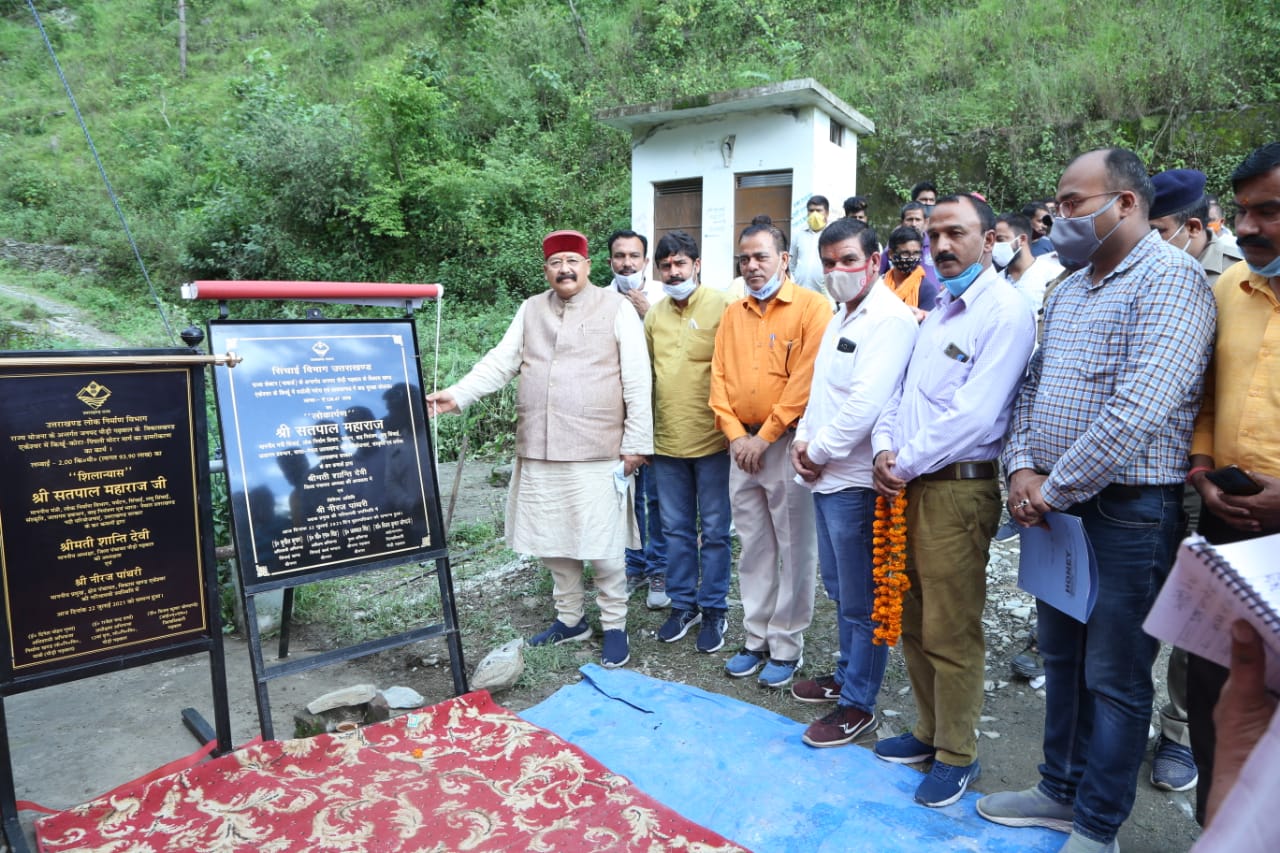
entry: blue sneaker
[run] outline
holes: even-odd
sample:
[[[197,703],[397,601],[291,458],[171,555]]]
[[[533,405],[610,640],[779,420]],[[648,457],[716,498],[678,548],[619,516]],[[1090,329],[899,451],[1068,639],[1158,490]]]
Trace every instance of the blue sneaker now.
[[[657,632],[657,638],[661,641],[669,643],[675,642],[683,638],[691,628],[701,622],[702,616],[698,611],[673,608],[668,618]]]
[[[1198,772],[1191,749],[1165,737],[1162,733],[1157,739],[1153,757],[1150,779],[1153,786],[1161,790],[1178,792],[1189,790],[1198,784]]]
[[[591,630],[585,618],[577,626],[569,627],[557,619],[551,626],[533,637],[528,642],[529,646],[558,645],[569,642],[585,640],[591,636]]]
[[[954,766],[935,759],[930,773],[919,786],[914,794],[916,802],[929,807],[939,808],[953,804],[960,799],[971,782],[977,779],[980,773],[980,765],[977,760],[965,766]]]
[[[719,650],[724,644],[724,637],[727,626],[727,620],[723,610],[716,610],[708,609],[703,612],[703,617],[696,643],[697,651],[704,653],[711,653]]]
[[[790,661],[771,659],[761,672],[758,681],[762,687],[777,688],[785,687],[790,684],[797,671],[804,665],[802,654],[798,659]]]
[[[617,668],[626,664],[629,660],[629,644],[626,631],[622,629],[608,629],[603,632],[603,644],[601,656],[601,665],[606,668]]]
[[[894,737],[881,740],[876,743],[873,750],[877,757],[888,762],[900,764],[915,764],[934,758],[936,750],[931,746],[919,740],[910,731]]]
[[[727,661],[725,668],[727,674],[734,677],[747,677],[756,673],[764,664],[767,655],[766,651],[756,651],[744,648]]]

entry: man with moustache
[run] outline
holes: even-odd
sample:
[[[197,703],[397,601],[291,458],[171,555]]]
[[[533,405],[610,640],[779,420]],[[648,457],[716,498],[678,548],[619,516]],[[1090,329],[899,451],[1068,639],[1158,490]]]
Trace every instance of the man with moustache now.
[[[655,473],[650,466],[642,466],[636,471],[635,490],[635,513],[641,541],[640,547],[626,549],[627,596],[644,586],[648,587],[646,606],[655,611],[671,604],[666,592],[666,545],[661,526],[658,492],[655,482]],[[609,261],[613,276],[612,287],[624,296],[635,308],[642,322],[652,306],[662,299],[663,291],[659,282],[647,282],[645,271],[648,264],[648,242],[646,237],[632,230],[616,230],[608,239]]]
[[[791,450],[793,468],[814,494],[820,573],[827,595],[836,604],[839,656],[833,673],[793,683],[790,694],[799,701],[813,704],[836,703],[833,709],[807,727],[802,740],[813,747],[832,747],[851,743],[858,735],[874,726],[876,702],[888,658],[888,646],[874,643],[873,610],[876,584],[873,574],[872,532],[876,502],[872,479],[871,432],[877,416],[899,386],[917,336],[915,313],[876,277],[879,256],[876,234],[857,220],[843,219],[829,225],[818,242],[829,294],[838,302],[837,312],[827,326],[815,363],[809,401]]]
[[[1163,241],[1147,222],[1154,193],[1142,160],[1125,149],[1100,149],[1080,155],[1068,165],[1058,184],[1054,242],[1061,263],[1076,272],[1054,289],[1045,306],[1043,339],[1019,396],[1002,461],[1008,475],[1010,517],[1023,526],[1039,525],[1050,510],[1077,515],[1097,557],[1098,588],[1095,607],[1083,623],[1039,600],[1037,628],[1047,691],[1040,783],[1026,791],[996,793],[978,800],[978,812],[989,820],[1011,826],[1042,826],[1071,834],[1061,851],[1075,853],[1118,850],[1116,837],[1134,802],[1138,772],[1145,754],[1154,693],[1151,669],[1160,644],[1141,627],[1172,564],[1183,519],[1181,502],[1192,430],[1212,343],[1215,316],[1212,294],[1195,259]]]
[[[995,221],[991,208],[975,195],[963,194],[942,198],[934,208],[927,227],[942,286],[937,305],[921,325],[904,381],[878,418],[872,437],[874,485],[878,493],[890,499],[905,489],[909,588],[903,602],[901,641],[919,717],[913,730],[875,744],[876,757],[895,763],[934,762],[915,794],[915,801],[933,808],[955,803],[980,772],[975,731],[982,709],[985,653],[982,620],[990,542],[1000,519],[1000,493],[995,466],[1015,397],[1035,341],[1035,320],[1023,297],[998,276],[991,263]]]
[[[626,620],[625,546],[638,544],[629,478],[652,451],[651,374],[643,327],[630,303],[612,290],[591,286],[587,239],[577,231],[554,231],[543,240],[544,274],[551,289],[524,300],[501,341],[459,382],[426,398],[431,415],[460,410],[518,376],[516,456],[506,511],[506,542],[513,550],[539,556],[551,573],[557,618],[549,627],[529,640],[531,646],[586,640],[593,634],[585,618],[584,561],[592,562],[603,631],[602,666],[619,668],[629,660]]]
[[[1274,343],[1280,333],[1280,142],[1271,142],[1250,153],[1232,174],[1237,244],[1246,261],[1229,267],[1213,285],[1218,314],[1218,334],[1203,401],[1195,423],[1188,479],[1203,499],[1198,531],[1211,543],[1225,543],[1280,532],[1280,350]],[[1214,709],[1227,676],[1227,670],[1197,655],[1188,655],[1187,704],[1191,745],[1198,770],[1197,819],[1203,824],[1214,778],[1215,740]],[[1213,468],[1235,464],[1262,488],[1254,495],[1230,495],[1215,485],[1206,476]]]
[[[768,687],[786,687],[803,663],[803,632],[811,622],[814,604],[816,546],[812,494],[795,480],[789,457],[796,425],[807,404],[814,359],[831,312],[827,298],[797,285],[787,274],[789,256],[784,235],[771,224],[753,224],[740,233],[738,263],[748,295],[727,306],[715,340],[710,399],[717,426],[728,440],[731,463],[729,484],[733,516],[742,545],[739,567],[739,583],[744,612],[745,646],[725,664],[728,676],[746,678],[760,671],[759,684]]]
[[[724,435],[716,428],[715,416],[708,404],[715,336],[729,298],[723,291],[701,286],[698,244],[684,231],[672,231],[658,240],[654,261],[666,295],[646,316],[645,332],[654,374],[654,455],[652,464],[659,490],[663,531],[667,544],[667,591],[671,599],[671,614],[658,631],[658,640],[671,644],[683,638],[692,627],[701,624],[695,645],[699,652],[712,653],[723,647],[731,566],[729,479],[730,463]]]

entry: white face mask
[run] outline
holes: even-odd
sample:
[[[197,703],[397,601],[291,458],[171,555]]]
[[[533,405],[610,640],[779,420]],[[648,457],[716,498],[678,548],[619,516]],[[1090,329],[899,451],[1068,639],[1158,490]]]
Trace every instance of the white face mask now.
[[[689,280],[662,285],[667,296],[677,301],[682,301],[688,298],[693,293],[697,286],[697,281],[691,278]]]
[[[1176,245],[1174,241],[1186,228],[1186,223],[1184,223],[1166,240],[1172,245]],[[1189,253],[1189,248],[1191,240],[1191,235],[1188,234],[1185,242],[1179,248]]]
[[[1007,268],[1013,261],[1021,251],[1020,245],[1017,241],[995,242],[992,249],[992,260],[995,266],[1001,269]],[[1020,247],[1015,250],[1015,246]]]
[[[624,293],[636,289],[642,289],[644,282],[644,271],[639,271],[629,275],[620,274],[615,272],[613,281],[615,286],[619,292]]]
[[[870,262],[868,261],[859,267],[835,267],[824,275],[824,282],[830,296],[838,303],[844,304],[863,298],[871,282],[871,277],[868,271]]]

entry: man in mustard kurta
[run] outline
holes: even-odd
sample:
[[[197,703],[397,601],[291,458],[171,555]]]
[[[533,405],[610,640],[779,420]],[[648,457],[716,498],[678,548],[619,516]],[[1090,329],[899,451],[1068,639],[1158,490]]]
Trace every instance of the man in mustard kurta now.
[[[816,575],[816,533],[812,492],[796,482],[789,458],[796,426],[807,405],[814,361],[832,310],[825,296],[798,286],[789,276],[785,236],[773,225],[753,224],[740,234],[738,262],[748,295],[728,305],[715,339],[710,401],[718,426],[730,443],[730,492],[734,519],[742,544],[739,566],[739,585],[744,611],[745,647],[725,664],[729,676],[748,677],[758,672],[761,686],[785,687],[803,664],[803,633],[812,620]]]
[[[634,515],[631,476],[652,451],[651,374],[641,321],[630,304],[615,291],[591,286],[587,239],[576,231],[556,231],[544,238],[544,273],[551,289],[525,300],[500,342],[459,383],[426,397],[431,415],[462,409],[518,376],[516,458],[507,504],[506,539],[511,549],[540,557],[552,575],[557,620],[529,641],[531,645],[557,644],[588,639],[593,633],[585,618],[584,561],[592,562],[603,631],[602,665],[620,667],[628,661],[624,547],[639,547]]]
[[[700,255],[697,244],[685,231],[674,231],[660,238],[654,252],[655,267],[667,298],[656,303],[645,317],[645,331],[654,374],[654,470],[664,537],[667,544],[667,593],[672,600],[671,613],[658,632],[658,640],[675,643],[700,623],[696,646],[699,652],[712,653],[723,647],[731,567],[729,479],[730,463],[724,434],[716,428],[715,416],[708,404],[716,332],[729,299],[723,292],[699,284]]]

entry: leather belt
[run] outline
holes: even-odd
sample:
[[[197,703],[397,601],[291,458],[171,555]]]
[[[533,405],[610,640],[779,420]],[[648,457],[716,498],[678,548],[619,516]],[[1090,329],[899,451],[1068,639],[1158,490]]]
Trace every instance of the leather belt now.
[[[925,474],[919,475],[918,479],[926,481],[953,481],[979,479],[992,479],[996,477],[996,463],[992,461],[980,461],[976,462],[959,462],[948,465],[936,471]]]

